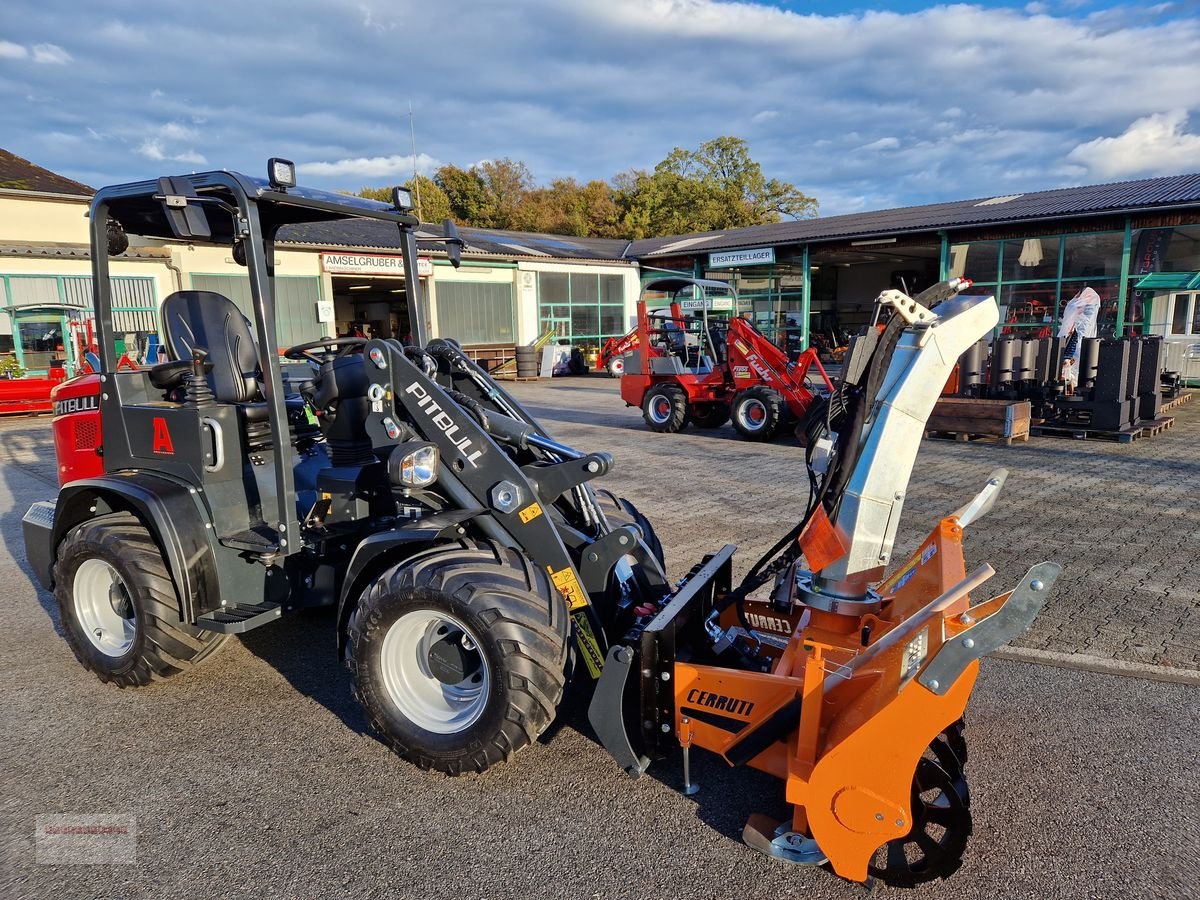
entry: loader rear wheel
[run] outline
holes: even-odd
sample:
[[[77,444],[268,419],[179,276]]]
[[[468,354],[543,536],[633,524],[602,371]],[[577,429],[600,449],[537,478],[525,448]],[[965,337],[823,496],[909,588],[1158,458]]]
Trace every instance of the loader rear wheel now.
[[[424,769],[433,769],[452,775],[485,771],[535,740],[551,724],[564,689],[568,656],[569,619],[562,596],[551,586],[548,575],[516,551],[490,543],[459,543],[425,552],[383,572],[364,593],[349,623],[348,659],[356,698],[363,704],[371,724],[395,752]]]
[[[93,518],[72,529],[59,545],[54,570],[54,591],[68,643],[80,663],[103,681],[134,688],[187,670],[220,647],[227,636],[181,623],[176,591],[161,552],[146,528],[131,514],[121,513]]]
[[[972,820],[968,805],[957,789],[953,777],[930,758],[921,758],[914,775],[911,799],[913,821],[908,834],[882,845],[869,867],[869,874],[894,887],[908,887],[949,876],[961,866],[963,854],[972,830]]]
[[[663,433],[677,433],[686,426],[688,419],[688,406],[686,393],[679,386],[672,384],[661,384],[653,387],[646,393],[642,404],[644,419],[652,430]]]
[[[691,411],[691,421],[697,428],[708,429],[715,429],[725,424],[730,419],[730,407],[723,403],[694,404]]]
[[[775,390],[762,386],[754,386],[739,393],[733,402],[731,412],[734,426],[744,439],[755,441],[768,441],[774,439],[783,424],[784,414],[784,403],[782,398]]]

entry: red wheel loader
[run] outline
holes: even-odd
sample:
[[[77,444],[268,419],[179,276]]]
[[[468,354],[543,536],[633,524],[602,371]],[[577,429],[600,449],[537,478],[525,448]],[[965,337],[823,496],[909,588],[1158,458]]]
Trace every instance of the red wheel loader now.
[[[448,339],[425,340],[412,205],[398,188],[391,205],[299,188],[290,162],[275,159],[265,180],[219,170],[106,187],[95,194],[90,210],[99,371],[61,386],[53,425],[61,484],[56,499],[36,502],[22,519],[27,558],[40,583],[55,595],[67,643],[85,668],[117,687],[134,688],[185,675],[235,634],[266,627],[297,608],[328,605],[338,610],[329,647],[349,668],[353,693],[379,737],[412,764],[452,775],[486,771],[525,747],[550,725],[572,676],[596,680],[587,716],[602,743],[631,775],[681,750],[687,782],[689,752],[696,747],[777,776],[793,813],[781,824],[753,818],[744,832],[748,844],[782,860],[829,865],[843,877],[903,885],[945,876],[957,869],[970,828],[962,718],[983,656],[1029,627],[1059,570],[1053,563],[1035,566],[1016,588],[981,603],[970,599],[991,569],[965,570],[961,533],[993,504],[1004,473],[995,474],[978,498],[942,520],[912,559],[887,575],[903,500],[925,423],[953,361],[998,321],[993,297],[951,297],[934,310],[891,292],[877,306],[883,329],[870,329],[853,344],[838,387],[806,417],[811,495],[801,521],[734,586],[730,545],[704,560],[681,582],[668,578],[653,527],[630,503],[591,485],[615,467],[611,454],[578,450],[552,439],[520,403]],[[298,225],[363,218],[395,228],[401,240],[417,342],[318,337],[277,354],[274,241]],[[122,367],[116,343],[107,257],[123,248],[114,235],[224,248],[248,267],[252,323],[227,296],[207,291],[178,291],[162,302],[162,328],[169,359],[152,367]],[[448,225],[444,240],[454,263],[462,244]]]
[[[700,428],[717,428],[732,418],[735,429],[748,441],[770,440],[802,419],[819,393],[833,391],[833,385],[813,350],[805,350],[794,363],[747,319],[736,316],[737,295],[725,282],[681,277],[665,277],[646,283],[638,307],[637,338],[624,353],[621,394],[627,405],[641,407],[647,426],[658,432],[678,432],[690,423]],[[669,298],[669,312],[649,312],[646,299],[648,294],[666,294]],[[814,372],[821,381],[808,381]]]

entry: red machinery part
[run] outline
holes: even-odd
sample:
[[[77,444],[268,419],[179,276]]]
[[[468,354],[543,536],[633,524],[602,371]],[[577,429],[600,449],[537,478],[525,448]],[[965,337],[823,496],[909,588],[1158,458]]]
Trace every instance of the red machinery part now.
[[[100,476],[104,471],[102,453],[102,431],[99,405],[101,389],[100,374],[89,373],[59,384],[50,393],[54,414],[52,425],[60,486],[79,479]]]

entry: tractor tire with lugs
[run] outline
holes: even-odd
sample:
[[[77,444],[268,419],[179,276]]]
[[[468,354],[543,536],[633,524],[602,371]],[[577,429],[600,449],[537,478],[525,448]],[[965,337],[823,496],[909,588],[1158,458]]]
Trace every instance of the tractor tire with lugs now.
[[[347,662],[352,674],[354,695],[365,708],[370,724],[399,755],[421,767],[454,775],[485,771],[534,741],[551,724],[565,687],[570,623],[564,600],[543,571],[517,551],[490,542],[472,543],[464,541],[426,551],[384,571],[367,587],[349,621]]]
[[[686,393],[676,384],[662,384],[654,386],[645,394],[642,405],[644,420],[652,430],[662,433],[678,433],[688,424],[688,405]]]
[[[93,518],[73,528],[59,545],[53,571],[55,596],[68,643],[81,664],[103,681],[122,687],[134,687],[184,672],[223,645],[227,636],[180,622],[177,593],[162,554],[149,532],[133,514],[119,513]]]
[[[771,441],[779,433],[785,417],[785,408],[783,399],[774,389],[759,385],[741,391],[735,398],[730,411],[735,428],[743,438],[753,441]]]
[[[665,567],[665,558],[663,548],[653,526],[631,501],[625,498],[618,497],[612,492],[606,489],[596,489],[597,499],[610,525],[617,527],[631,525],[641,532],[643,540],[654,557]]]

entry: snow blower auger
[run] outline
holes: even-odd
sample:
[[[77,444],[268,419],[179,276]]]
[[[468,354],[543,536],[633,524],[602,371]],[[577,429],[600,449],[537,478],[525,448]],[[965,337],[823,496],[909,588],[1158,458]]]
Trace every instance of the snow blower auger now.
[[[750,846],[785,861],[830,867],[846,879],[909,886],[949,875],[959,867],[971,826],[962,721],[982,657],[1028,629],[1061,569],[1054,562],[1035,565],[1014,589],[972,606],[969,595],[995,573],[985,564],[967,574],[962,551],[962,531],[991,509],[1007,473],[998,469],[972,501],[940,521],[910,559],[883,581],[926,419],[959,354],[997,324],[999,312],[994,297],[961,294],[970,283],[959,279],[934,286],[914,299],[890,290],[877,300],[876,323],[853,342],[837,390],[802,423],[812,495],[803,519],[752,568],[741,586],[731,589],[732,545],[707,558],[660,605],[612,645],[588,715],[606,747],[629,773],[637,777],[654,760],[682,748],[685,792],[694,792],[687,761],[690,748],[699,747],[781,778],[793,815],[782,824],[754,814],[742,834]]]

